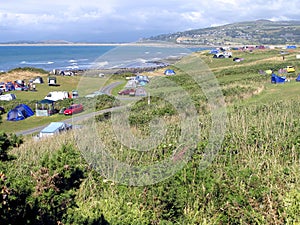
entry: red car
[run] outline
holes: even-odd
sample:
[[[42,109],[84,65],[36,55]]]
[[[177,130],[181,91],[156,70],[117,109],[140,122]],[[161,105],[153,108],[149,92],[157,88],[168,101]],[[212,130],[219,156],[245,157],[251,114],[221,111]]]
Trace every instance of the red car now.
[[[133,89],[125,89],[127,90],[123,90],[117,93],[120,95],[134,95],[135,94],[135,90]]]
[[[64,115],[70,115],[82,112],[83,110],[83,105],[81,104],[74,104],[72,105],[68,108],[64,110]]]

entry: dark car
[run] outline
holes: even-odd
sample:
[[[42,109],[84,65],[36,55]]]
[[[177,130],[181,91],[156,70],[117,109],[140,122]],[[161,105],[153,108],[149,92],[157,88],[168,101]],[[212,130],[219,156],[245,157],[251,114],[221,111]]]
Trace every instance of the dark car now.
[[[120,95],[134,95],[135,94],[135,90],[133,89],[125,89],[127,90],[123,90],[117,93]]]
[[[64,115],[70,115],[82,112],[83,110],[83,105],[81,104],[74,104],[72,105],[68,108],[64,110]]]

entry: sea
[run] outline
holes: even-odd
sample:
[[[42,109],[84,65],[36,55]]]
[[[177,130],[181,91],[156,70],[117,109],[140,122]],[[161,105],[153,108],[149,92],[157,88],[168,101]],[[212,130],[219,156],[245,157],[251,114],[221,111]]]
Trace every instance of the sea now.
[[[176,46],[163,46],[117,45],[14,45],[4,45],[0,47],[0,72],[5,72],[17,68],[31,67],[43,69],[47,71],[60,70],[77,70],[100,69],[118,68],[139,67],[154,67],[164,64],[164,59],[169,59],[179,57],[198,51],[209,49],[204,47],[185,48]]]

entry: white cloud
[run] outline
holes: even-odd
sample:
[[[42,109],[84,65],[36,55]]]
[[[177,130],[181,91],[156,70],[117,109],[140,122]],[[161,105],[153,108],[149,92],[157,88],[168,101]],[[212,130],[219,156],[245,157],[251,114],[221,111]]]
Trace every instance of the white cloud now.
[[[203,19],[202,13],[201,12],[197,12],[193,11],[195,12],[190,12],[182,13],[181,16],[182,16],[184,20],[189,21],[193,23],[202,21]]]
[[[288,2],[281,0],[211,0],[207,1],[201,0],[155,0],[147,1],[111,0],[107,1],[101,0],[90,0],[86,1],[78,0],[51,1],[47,0],[42,1],[38,0],[17,0],[13,1],[5,1],[1,3],[0,14],[0,23],[2,34],[0,37],[0,41],[18,40],[24,37],[35,39],[42,36],[46,38],[53,39],[53,31],[61,34],[60,39],[70,38],[70,36],[63,36],[63,33],[79,32],[71,37],[73,41],[80,40],[94,40],[109,41],[117,38],[121,41],[135,40],[151,35],[174,32],[220,25],[228,23],[260,19],[283,20],[300,20],[300,15],[299,0],[289,0]],[[33,31],[40,34],[30,36]]]

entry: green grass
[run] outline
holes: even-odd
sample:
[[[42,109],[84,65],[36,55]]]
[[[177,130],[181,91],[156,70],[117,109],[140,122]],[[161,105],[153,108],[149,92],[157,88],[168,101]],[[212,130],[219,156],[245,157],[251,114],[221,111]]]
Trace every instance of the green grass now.
[[[111,94],[115,96],[117,96],[119,91],[123,90],[125,88],[126,82],[123,83],[119,85],[113,89]]]
[[[299,96],[300,87],[300,83],[293,80],[292,81],[287,83],[281,84],[272,84],[270,83],[266,84],[264,89],[261,94],[253,96],[253,97],[246,100],[245,103],[250,104],[267,104],[271,102],[283,101],[287,101],[295,99],[299,99],[300,95]]]
[[[61,121],[62,120],[66,119],[68,118],[64,115],[62,115],[57,114],[49,117],[41,117],[33,116],[28,118],[24,120],[18,121],[7,121],[5,116],[5,120],[3,120],[1,126],[0,124],[1,130],[2,130],[7,133],[13,133],[17,131],[25,130],[33,128],[38,126],[45,125],[51,122]]]

